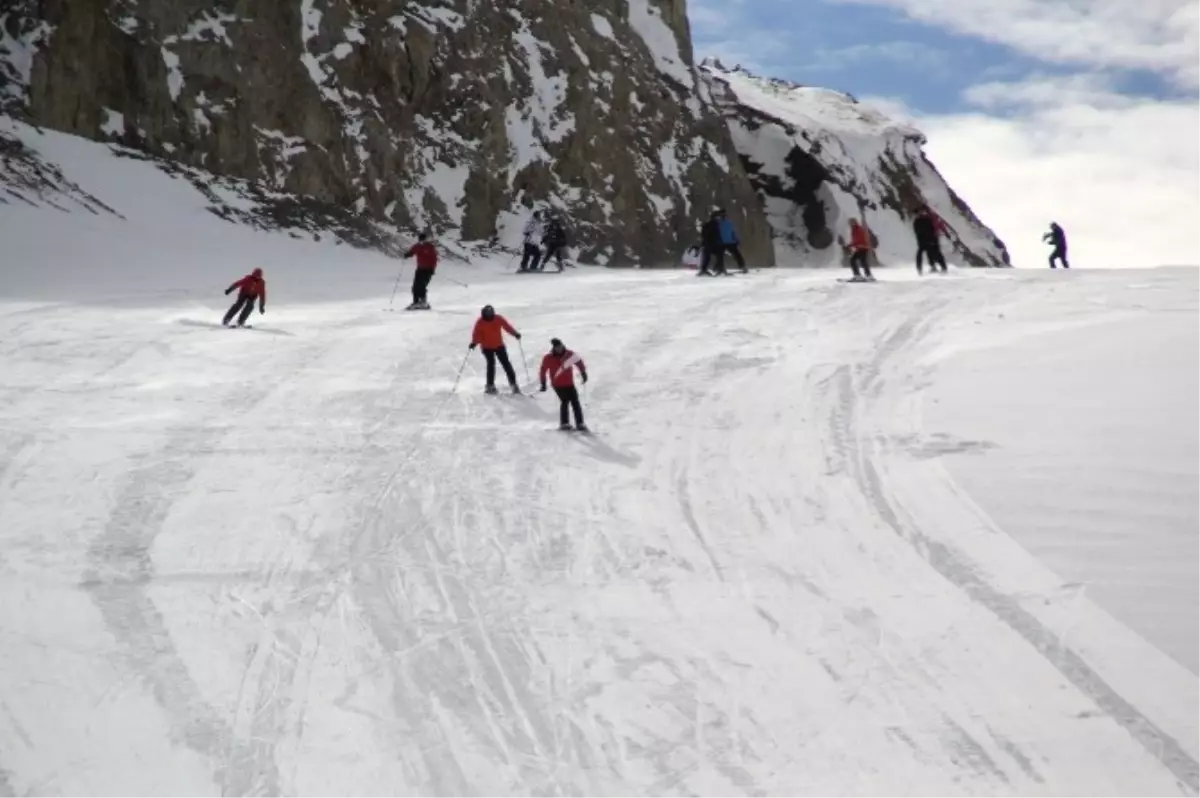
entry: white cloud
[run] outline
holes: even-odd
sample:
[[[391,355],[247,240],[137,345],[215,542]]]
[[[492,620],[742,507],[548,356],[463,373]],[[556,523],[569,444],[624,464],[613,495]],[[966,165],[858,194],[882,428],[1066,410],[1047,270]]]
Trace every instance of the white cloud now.
[[[1006,242],[1017,266],[1044,267],[1048,250],[1039,240],[1051,220],[1058,221],[1069,234],[1072,263],[1078,267],[1102,267],[1200,264],[1197,220],[1200,216],[1200,160],[1196,154],[1200,131],[1200,108],[1195,101],[1167,101],[1127,96],[1112,90],[1096,75],[1061,78],[1036,77],[1022,82],[982,84],[971,89],[964,97],[977,111],[950,115],[919,115],[888,100],[869,100],[886,111],[904,117],[928,134],[928,153],[941,172],[972,207]],[[999,108],[1011,113],[997,116]]]
[[[1192,88],[1200,86],[1200,5],[1194,0],[827,0],[827,2],[880,6],[896,9],[923,23],[1011,47],[1018,52],[1052,63],[1111,68],[1142,69],[1164,74],[1181,87]]]
[[[1067,229],[1073,263],[1080,267],[1200,264],[1200,167],[1196,151],[1200,132],[1200,107],[1194,91],[1200,84],[1200,3],[1195,0],[822,0],[830,4],[852,4],[891,8],[918,22],[958,35],[1000,44],[1057,69],[1073,65],[1077,74],[1029,75],[1020,60],[994,66],[978,74],[978,83],[963,93],[961,113],[931,114],[912,111],[889,99],[873,100],[886,111],[905,118],[928,135],[928,154],[953,187],[1006,242],[1017,264],[1043,268],[1049,251],[1040,238],[1052,219]],[[762,73],[804,71],[914,53],[903,41],[872,41],[867,29],[860,44],[839,50],[799,52],[787,46],[782,31],[754,31],[746,0],[692,0],[690,14],[708,52]],[[1187,93],[1182,99],[1165,99],[1122,93],[1116,80],[1136,70],[1158,75]]]

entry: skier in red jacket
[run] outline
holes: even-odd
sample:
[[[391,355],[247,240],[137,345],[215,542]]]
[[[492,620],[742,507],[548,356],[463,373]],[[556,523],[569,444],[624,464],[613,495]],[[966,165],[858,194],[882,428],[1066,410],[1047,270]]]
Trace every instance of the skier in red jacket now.
[[[229,295],[235,288],[239,290],[238,297],[223,318],[223,325],[228,326],[235,315],[240,312],[236,326],[242,327],[253,310],[254,301],[258,298],[260,315],[265,313],[265,303],[266,289],[262,268],[255,268],[252,273],[236,281],[225,290],[225,295]]]
[[[438,255],[435,245],[428,239],[428,233],[419,233],[418,242],[409,248],[402,256],[406,259],[415,255],[416,259],[416,266],[412,286],[413,303],[408,306],[409,310],[430,308],[427,298],[428,286],[433,277],[438,264]]]
[[[543,358],[539,373],[542,391],[547,391],[547,376],[550,375],[550,382],[560,400],[560,430],[571,430],[568,420],[568,407],[574,413],[575,429],[587,432],[578,392],[574,385],[573,369],[578,368],[584,385],[589,381],[585,364],[579,356],[566,348],[560,339],[554,338],[551,342],[551,350]]]
[[[859,222],[858,218],[852,218],[849,223],[850,227],[850,263],[853,273],[851,280],[858,282],[875,280],[870,268],[869,259],[872,247],[869,230]]]

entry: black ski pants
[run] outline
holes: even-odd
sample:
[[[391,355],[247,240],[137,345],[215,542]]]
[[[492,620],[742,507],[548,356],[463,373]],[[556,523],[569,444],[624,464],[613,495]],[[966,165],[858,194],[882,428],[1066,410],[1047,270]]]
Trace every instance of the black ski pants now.
[[[927,255],[932,271],[937,270],[940,266],[940,272],[947,272],[947,265],[943,254],[941,250],[939,242],[935,241],[919,242],[916,257],[916,267],[919,274],[923,273],[924,259]]]
[[[850,264],[854,277],[864,276],[871,277],[871,272],[869,262],[869,251],[860,249],[853,252],[850,258]]]
[[[567,425],[569,421],[569,409],[573,414],[576,427],[584,424],[583,414],[578,391],[574,386],[562,387],[554,386],[554,390],[560,400],[560,425]]]
[[[727,252],[732,255],[735,261],[744,272],[747,268],[738,244],[724,244],[717,246],[705,247],[700,269],[703,273],[709,271],[709,262],[715,258],[716,264],[715,273],[722,274],[726,273],[725,256]]]
[[[239,294],[236,300],[226,313],[223,319],[223,325],[228,325],[235,315],[240,314],[237,321],[238,325],[244,325],[248,318],[252,313],[256,296],[249,294]]]
[[[412,285],[412,295],[414,304],[427,303],[428,286],[434,275],[433,270],[417,268],[415,272]]]
[[[550,260],[554,256],[559,271],[564,271],[564,247],[561,245],[547,244],[544,255],[541,261],[541,267],[543,270],[545,266]]]
[[[1067,257],[1067,251],[1065,247],[1056,247],[1050,256],[1049,261],[1050,268],[1056,268],[1056,261],[1061,260],[1064,269],[1070,269]]]
[[[525,243],[524,247],[522,260],[520,266],[520,270],[537,270],[542,254],[540,249],[536,244],[530,243]]]
[[[484,349],[483,354],[486,361],[486,383],[487,387],[493,387],[495,382],[496,362],[498,361],[503,369],[510,385],[516,385],[517,381],[516,375],[507,353],[506,346],[494,350]]]

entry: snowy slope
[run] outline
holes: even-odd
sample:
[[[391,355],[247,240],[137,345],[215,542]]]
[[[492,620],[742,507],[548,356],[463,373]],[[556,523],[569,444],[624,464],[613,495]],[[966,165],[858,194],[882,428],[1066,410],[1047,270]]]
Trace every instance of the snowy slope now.
[[[943,456],[972,448],[937,429],[924,404],[957,352],[1001,347],[1115,313],[1149,322],[1169,309],[1196,318],[1196,272],[1138,273],[1168,288],[1125,301],[1131,287],[1110,275],[979,272],[921,282],[899,273],[862,288],[787,270],[705,281],[678,274],[600,271],[557,277],[512,277],[499,262],[447,263],[433,283],[434,313],[385,314],[396,263],[375,254],[202,220],[203,196],[145,163],[113,158],[99,146],[51,133],[38,141],[71,183],[121,213],[64,212],[45,205],[0,204],[0,358],[0,793],[109,794],[1197,794],[1197,678],[1019,546],[954,479]],[[584,393],[594,438],[558,434],[552,399],[481,396],[482,359],[464,357],[473,316],[490,301],[525,333],[512,354],[532,365],[554,335],[584,355],[593,378]],[[227,282],[255,264],[267,269],[270,296],[262,330],[213,330]]]
[[[727,68],[712,58],[701,65],[715,99],[723,106],[735,144],[758,189],[776,238],[777,255],[782,262],[801,262],[807,265],[841,264],[842,252],[836,241],[847,238],[849,218],[865,219],[877,238],[879,259],[886,264],[911,265],[915,251],[911,222],[920,205],[930,206],[950,227],[950,243],[943,246],[950,260],[958,265],[981,266],[1003,265],[994,235],[945,182],[921,149],[926,141],[921,132],[891,118],[843,93],[756,76],[739,67]]]

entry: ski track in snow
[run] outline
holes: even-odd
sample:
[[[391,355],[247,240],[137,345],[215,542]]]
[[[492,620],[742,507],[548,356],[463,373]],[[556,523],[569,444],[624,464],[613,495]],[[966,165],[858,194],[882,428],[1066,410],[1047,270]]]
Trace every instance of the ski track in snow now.
[[[979,560],[1003,539],[933,458],[916,458],[922,388],[935,375],[928,359],[964,319],[1055,287],[1042,277],[976,275],[865,286],[831,283],[832,276],[765,273],[710,282],[674,275],[601,274],[541,281],[502,277],[474,287],[520,328],[530,370],[554,334],[582,353],[594,378],[585,397],[594,437],[557,434],[557,404],[549,397],[482,397],[482,360],[470,358],[457,394],[448,394],[469,336],[469,316],[481,302],[435,283],[433,314],[379,314],[376,301],[272,311],[273,336],[198,327],[219,309],[122,310],[55,305],[0,312],[0,499],[4,508],[0,593],[0,793],[113,792],[540,794],[711,793],[1196,794],[1195,688],[1151,712],[1130,702],[1117,670],[1085,660],[1039,603],[1052,587],[1023,563]],[[1172,689],[1176,673],[1147,646],[1138,655]]]

